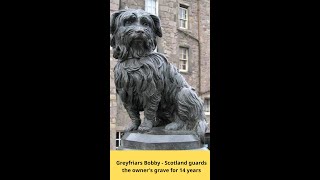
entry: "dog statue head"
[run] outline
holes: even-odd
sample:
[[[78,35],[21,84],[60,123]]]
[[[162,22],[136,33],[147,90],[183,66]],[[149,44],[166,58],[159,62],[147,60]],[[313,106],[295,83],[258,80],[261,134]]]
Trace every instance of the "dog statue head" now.
[[[156,16],[142,10],[124,9],[126,10],[121,10],[112,14],[110,22],[111,44],[112,49],[113,47],[113,58],[119,59],[123,61],[132,58],[139,58],[147,55],[154,51],[157,45],[156,38],[157,36],[162,37],[162,32],[159,18]]]

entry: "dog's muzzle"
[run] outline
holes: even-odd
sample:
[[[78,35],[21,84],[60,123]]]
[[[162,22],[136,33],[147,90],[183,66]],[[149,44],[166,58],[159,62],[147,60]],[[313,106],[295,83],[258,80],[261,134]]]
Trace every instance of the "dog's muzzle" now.
[[[148,39],[146,35],[144,30],[142,29],[138,29],[134,31],[131,35],[132,42],[133,41],[146,41]]]
[[[136,33],[140,33],[138,34],[142,33],[145,33],[145,29],[143,27],[139,26],[134,29]]]

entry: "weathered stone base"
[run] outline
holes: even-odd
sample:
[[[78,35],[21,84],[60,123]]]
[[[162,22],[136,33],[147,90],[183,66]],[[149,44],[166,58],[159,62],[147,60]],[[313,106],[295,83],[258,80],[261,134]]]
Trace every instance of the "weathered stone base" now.
[[[168,131],[163,128],[165,127],[156,127],[151,130],[147,132],[141,132],[137,131],[127,132],[122,138],[122,145],[117,149],[122,150],[208,150],[201,142],[199,138],[195,135],[194,135],[192,131]]]

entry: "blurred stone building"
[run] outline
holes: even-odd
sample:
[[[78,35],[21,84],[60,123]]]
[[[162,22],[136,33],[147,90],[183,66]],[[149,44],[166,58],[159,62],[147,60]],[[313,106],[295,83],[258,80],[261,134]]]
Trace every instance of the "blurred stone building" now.
[[[158,44],[157,51],[164,54],[172,64],[179,68],[180,72],[185,78],[189,84],[195,88],[198,95],[203,99],[205,107],[207,121],[210,123],[210,0],[110,0],[110,15],[114,12],[120,9],[125,9],[126,7],[134,9],[143,9],[160,17],[163,33],[163,37],[158,39]],[[121,101],[117,96],[114,81],[113,69],[117,61],[112,55],[112,50],[110,46],[110,132],[110,149],[115,149],[120,145],[121,141],[120,139],[125,126],[130,119],[125,110]],[[143,112],[142,114],[142,121],[143,119]]]

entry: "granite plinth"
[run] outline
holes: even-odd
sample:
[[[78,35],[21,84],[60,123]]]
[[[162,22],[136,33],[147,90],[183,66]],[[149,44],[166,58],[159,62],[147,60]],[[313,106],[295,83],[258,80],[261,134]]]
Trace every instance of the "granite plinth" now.
[[[127,132],[122,138],[122,145],[118,148],[121,150],[208,150],[201,142],[199,138],[191,131],[173,131],[165,130],[164,127],[153,127],[150,131],[146,132],[137,131]]]

